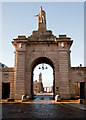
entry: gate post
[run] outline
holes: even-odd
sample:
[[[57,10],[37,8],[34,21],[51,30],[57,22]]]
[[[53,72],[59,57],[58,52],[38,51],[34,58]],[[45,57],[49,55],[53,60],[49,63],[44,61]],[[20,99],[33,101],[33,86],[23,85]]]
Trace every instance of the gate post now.
[[[14,70],[15,68],[14,81],[14,90],[15,94],[14,92],[14,98],[17,99],[22,99],[22,95],[25,95],[25,60],[26,46],[26,41],[27,41],[25,36],[18,36],[18,38],[17,39],[13,39],[15,40],[11,43],[15,46],[15,66]]]
[[[73,41],[69,40],[71,39],[65,36],[67,35],[59,35],[58,42],[58,48],[59,62],[59,88],[61,99],[69,99],[70,98],[69,83],[70,73],[69,75],[70,71],[70,46],[71,46]]]

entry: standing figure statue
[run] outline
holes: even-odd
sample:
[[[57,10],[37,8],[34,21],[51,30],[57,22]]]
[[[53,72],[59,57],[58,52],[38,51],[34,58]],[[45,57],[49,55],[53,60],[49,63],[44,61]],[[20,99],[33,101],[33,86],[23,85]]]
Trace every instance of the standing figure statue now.
[[[38,23],[41,23],[46,22],[46,14],[44,10],[43,11],[41,6],[40,11],[38,15]]]
[[[38,20],[38,31],[40,31],[45,32],[46,30],[46,14],[44,10],[43,11],[41,6],[38,16],[37,14]]]

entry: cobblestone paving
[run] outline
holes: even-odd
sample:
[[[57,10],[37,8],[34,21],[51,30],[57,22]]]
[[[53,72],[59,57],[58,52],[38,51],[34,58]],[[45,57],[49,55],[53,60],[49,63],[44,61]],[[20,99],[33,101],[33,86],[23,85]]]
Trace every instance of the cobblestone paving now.
[[[28,103],[29,102],[25,103],[3,103],[2,106],[2,114],[3,118],[22,118],[20,119],[25,118],[86,118],[86,111],[84,111],[77,109],[73,108],[60,104],[53,102],[55,101],[50,100],[46,97],[46,99],[43,95],[42,97],[39,98],[41,99],[37,98],[36,100],[33,101]],[[36,101],[37,99],[38,99],[38,101]],[[43,100],[44,98],[45,100]],[[47,98],[48,100],[46,100]]]

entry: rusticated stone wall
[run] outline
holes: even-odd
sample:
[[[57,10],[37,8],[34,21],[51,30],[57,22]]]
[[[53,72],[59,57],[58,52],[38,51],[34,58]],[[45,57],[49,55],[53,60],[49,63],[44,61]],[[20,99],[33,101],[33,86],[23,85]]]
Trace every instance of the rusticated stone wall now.
[[[0,86],[0,90],[2,87],[2,83],[10,83],[10,98],[14,98],[14,68],[0,68],[0,73],[1,75],[0,79],[1,77]],[[0,91],[1,93],[1,99],[2,97],[2,90]]]

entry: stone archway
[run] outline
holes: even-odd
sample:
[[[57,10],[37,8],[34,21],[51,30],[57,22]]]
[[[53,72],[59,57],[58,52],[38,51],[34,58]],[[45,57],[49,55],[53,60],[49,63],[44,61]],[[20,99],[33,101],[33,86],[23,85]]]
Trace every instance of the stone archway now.
[[[27,39],[26,36],[18,36],[18,38],[14,39],[15,40],[11,43],[14,45],[15,49],[15,57],[14,76],[14,82],[13,95],[15,99],[21,99],[22,97],[22,95],[29,95],[31,98],[32,96],[31,89],[31,82],[33,78],[31,77],[33,76],[32,73],[35,66],[40,63],[44,62],[49,64],[54,70],[54,82],[55,80],[54,89],[54,95],[59,94],[60,94],[61,98],[64,99],[69,99],[70,97],[70,76],[70,71],[71,67],[70,60],[70,48],[72,44],[73,40],[65,35],[60,35],[57,37],[53,35],[51,30],[47,30],[46,27],[46,19],[44,10],[41,9],[41,10],[38,15],[38,18],[44,16],[44,21],[41,21],[41,19],[38,23],[38,27],[39,27],[37,31],[33,31],[31,37],[30,35]]]
[[[31,68],[32,68],[31,75],[31,96],[33,99],[33,73],[34,69],[38,64],[45,63],[51,66],[53,70],[53,97],[55,97],[55,68],[53,63],[52,60],[48,59],[50,58],[44,57],[38,57],[40,58],[36,58],[32,63]]]

